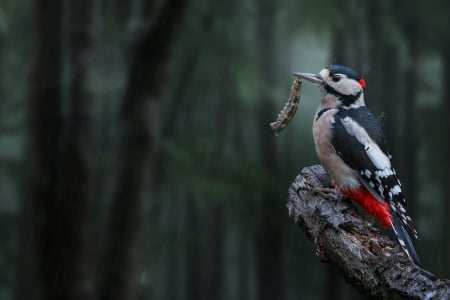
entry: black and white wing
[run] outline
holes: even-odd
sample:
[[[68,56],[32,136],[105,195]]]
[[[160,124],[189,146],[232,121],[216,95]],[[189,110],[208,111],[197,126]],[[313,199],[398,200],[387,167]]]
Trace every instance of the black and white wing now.
[[[403,247],[406,246],[402,243],[412,244],[406,231],[401,224],[409,228],[417,239],[417,232],[413,227],[411,223],[411,219],[406,213],[406,200],[402,192],[400,182],[393,167],[392,166],[385,137],[381,125],[376,117],[367,107],[363,107],[346,109],[342,107],[334,117],[333,124],[332,144],[342,160],[354,170],[361,182],[376,199],[382,203],[388,202],[390,206],[393,219],[393,227]],[[413,246],[410,255],[417,257]]]

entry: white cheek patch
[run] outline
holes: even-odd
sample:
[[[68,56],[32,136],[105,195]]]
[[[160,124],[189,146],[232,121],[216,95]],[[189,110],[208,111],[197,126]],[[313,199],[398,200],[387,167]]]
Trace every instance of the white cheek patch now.
[[[335,89],[341,93],[345,95],[354,95],[358,94],[361,90],[360,84],[356,81],[348,78],[344,78],[336,84],[335,85]]]
[[[319,73],[324,80],[328,78],[329,78],[329,70],[325,68],[323,69],[319,72]]]
[[[344,117],[346,118],[341,119],[344,127],[349,135],[353,136],[363,145],[367,155],[375,167],[379,170],[381,177],[386,177],[393,174],[391,168],[391,163],[388,157],[379,147],[372,139],[368,134],[366,130],[356,122],[349,117]]]
[[[361,86],[358,81],[348,78],[343,74],[339,74],[342,78],[339,82],[334,82],[329,75],[329,74],[322,70],[319,74],[322,76],[329,86],[330,86],[334,89],[341,94],[346,95],[356,95],[361,92]]]

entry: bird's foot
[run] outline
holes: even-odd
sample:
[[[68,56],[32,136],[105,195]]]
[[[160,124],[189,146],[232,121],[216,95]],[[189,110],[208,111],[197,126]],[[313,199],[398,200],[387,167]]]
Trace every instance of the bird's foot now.
[[[338,189],[326,187],[323,187],[319,188],[314,188],[313,191],[314,194],[319,195],[319,194],[324,197],[333,200],[338,201],[342,200],[342,195],[340,191]]]
[[[332,200],[339,201],[342,199],[342,194],[337,189],[330,187],[314,187],[307,184],[301,184],[296,186],[296,189],[297,193],[301,191],[305,191],[313,194],[317,196],[321,196]]]

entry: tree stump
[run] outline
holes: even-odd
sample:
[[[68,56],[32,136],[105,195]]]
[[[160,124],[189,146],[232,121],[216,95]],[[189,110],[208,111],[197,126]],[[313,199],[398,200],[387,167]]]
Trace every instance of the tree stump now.
[[[313,242],[316,248],[316,253],[322,261],[336,266],[345,280],[369,298],[378,299],[450,299],[450,280],[438,278],[429,272],[416,265],[407,257],[398,244],[374,227],[362,217],[351,203],[341,198],[340,194],[331,187],[331,179],[321,166],[316,165],[303,169],[289,189],[288,204],[289,216],[302,228],[309,240]]]

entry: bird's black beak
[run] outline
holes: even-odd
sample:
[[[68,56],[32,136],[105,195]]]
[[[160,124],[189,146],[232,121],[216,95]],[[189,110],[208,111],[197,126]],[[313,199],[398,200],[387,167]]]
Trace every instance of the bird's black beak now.
[[[324,81],[321,76],[320,74],[304,73],[293,73],[294,76],[302,77],[303,78],[308,81],[309,81],[314,84],[319,86],[323,85]]]

